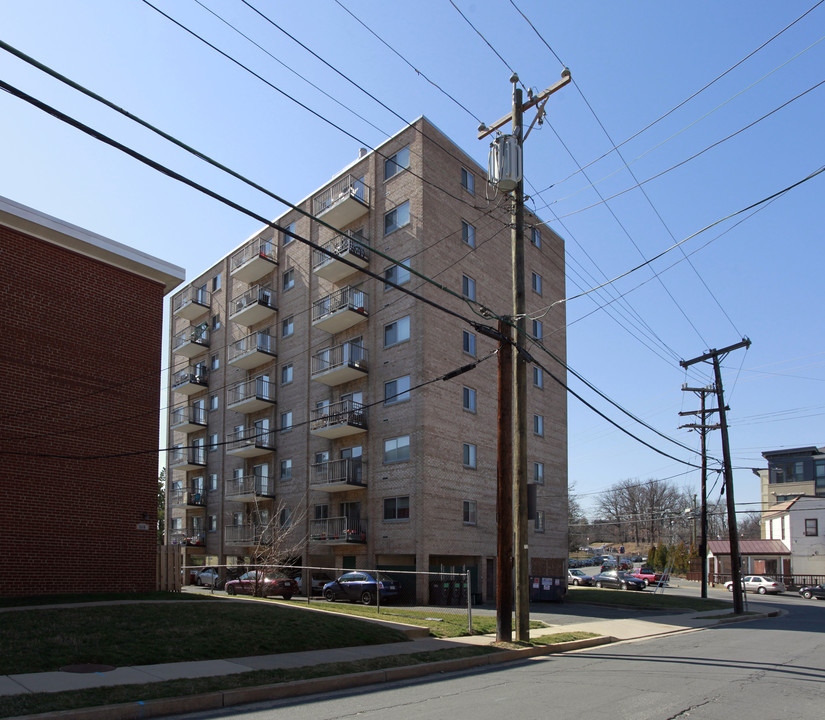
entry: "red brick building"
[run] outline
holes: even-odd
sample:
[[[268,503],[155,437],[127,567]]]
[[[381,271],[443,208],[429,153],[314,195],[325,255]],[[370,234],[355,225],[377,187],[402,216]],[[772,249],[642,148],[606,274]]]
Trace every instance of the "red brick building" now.
[[[19,596],[58,592],[151,591],[155,589],[159,406],[163,297],[185,278],[183,269],[0,197],[0,255],[4,267],[0,290],[0,490],[0,565],[3,571],[0,595]]]

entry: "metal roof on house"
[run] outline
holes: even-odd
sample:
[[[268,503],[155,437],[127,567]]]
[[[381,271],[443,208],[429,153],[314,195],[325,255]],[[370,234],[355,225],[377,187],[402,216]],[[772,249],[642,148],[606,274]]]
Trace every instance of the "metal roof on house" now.
[[[759,540],[741,540],[739,544],[740,555],[791,555],[790,550],[779,540],[773,540],[761,539]],[[708,542],[708,551],[714,555],[730,555],[730,543],[726,540],[712,540]]]

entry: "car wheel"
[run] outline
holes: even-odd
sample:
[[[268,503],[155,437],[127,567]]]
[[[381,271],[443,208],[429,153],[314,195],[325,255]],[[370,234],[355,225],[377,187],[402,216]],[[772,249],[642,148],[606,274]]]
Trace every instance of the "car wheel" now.
[[[806,599],[811,599],[812,597],[812,592],[810,591],[806,591],[802,593],[802,596]]]
[[[373,596],[372,591],[366,590],[362,592],[360,597],[361,603],[365,605],[371,605],[373,600]]]
[[[620,588],[622,590],[627,590],[628,588],[628,587],[627,583],[622,582]]]
[[[578,579],[574,580],[574,586],[578,586],[580,585],[580,581]]]
[[[289,600],[292,598],[292,594],[291,593],[287,593],[283,595],[283,599],[288,601]]]
[[[759,587],[758,589],[758,593],[763,595],[766,594],[766,589],[763,587]]]
[[[236,593],[235,586],[233,585],[229,585],[226,589],[227,594],[230,595],[235,595]]]
[[[603,586],[601,581],[597,581],[599,582],[596,582],[596,587],[598,588],[602,588]]]
[[[733,585],[729,585],[728,584],[727,589],[729,592],[733,592]]]
[[[203,585],[202,581],[200,577],[197,577],[196,580],[196,586],[201,586]]]
[[[334,593],[331,589],[329,589],[324,592],[324,596],[327,601],[330,602],[334,602],[335,598],[335,594]]]

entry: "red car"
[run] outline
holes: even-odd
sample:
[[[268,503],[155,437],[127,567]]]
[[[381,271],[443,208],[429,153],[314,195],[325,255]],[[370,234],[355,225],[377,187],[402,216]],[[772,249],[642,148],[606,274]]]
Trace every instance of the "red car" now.
[[[287,601],[299,590],[297,583],[292,579],[281,573],[272,571],[250,571],[243,574],[238,579],[227,581],[225,588],[228,595],[242,594],[253,595],[261,597],[280,595]]]

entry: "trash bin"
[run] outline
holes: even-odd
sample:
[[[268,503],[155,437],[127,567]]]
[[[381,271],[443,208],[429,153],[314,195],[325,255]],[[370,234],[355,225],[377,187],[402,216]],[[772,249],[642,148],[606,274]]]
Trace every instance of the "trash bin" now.
[[[541,577],[541,600],[545,602],[563,602],[566,594],[566,587],[563,578],[559,576]]]

